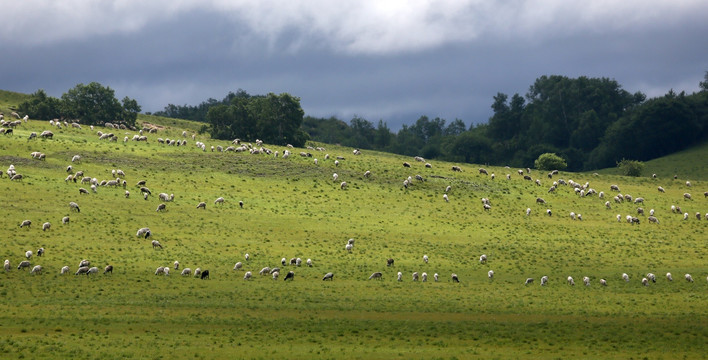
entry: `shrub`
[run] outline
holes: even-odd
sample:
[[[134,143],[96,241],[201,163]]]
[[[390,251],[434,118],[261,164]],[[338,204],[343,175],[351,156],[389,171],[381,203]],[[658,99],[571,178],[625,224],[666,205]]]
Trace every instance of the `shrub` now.
[[[644,167],[644,163],[640,161],[623,159],[617,163],[617,167],[621,170],[621,173],[626,176],[630,176],[637,177],[641,176]]]

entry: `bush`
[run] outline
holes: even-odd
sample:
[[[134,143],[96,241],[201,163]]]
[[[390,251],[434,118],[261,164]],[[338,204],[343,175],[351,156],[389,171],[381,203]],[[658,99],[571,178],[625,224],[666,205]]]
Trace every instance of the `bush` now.
[[[554,153],[543,153],[536,159],[533,166],[537,169],[549,171],[552,170],[564,170],[567,166],[566,161],[561,157]]]
[[[630,176],[637,177],[641,176],[644,167],[644,163],[640,161],[624,159],[617,163],[617,167],[620,169],[622,174],[626,176]]]

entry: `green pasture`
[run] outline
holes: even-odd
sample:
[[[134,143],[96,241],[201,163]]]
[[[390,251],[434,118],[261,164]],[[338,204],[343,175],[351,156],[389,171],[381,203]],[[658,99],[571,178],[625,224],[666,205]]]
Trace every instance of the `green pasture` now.
[[[209,151],[211,146],[232,144],[197,134],[199,123],[143,116],[138,119],[162,127],[145,142],[122,141],[136,132],[101,128],[50,128],[49,122],[32,120],[15,129],[15,135],[0,136],[0,168],[4,173],[11,164],[25,178],[18,182],[0,178],[2,205],[0,257],[11,261],[11,271],[0,274],[0,353],[9,358],[203,359],[242,358],[327,358],[389,359],[548,358],[654,359],[705,358],[708,353],[708,230],[705,170],[663,164],[655,179],[563,172],[549,180],[546,173],[531,169],[530,176],[542,184],[524,180],[514,168],[485,167],[494,177],[478,174],[479,166],[431,161],[432,169],[407,157],[366,151],[355,156],[350,149],[328,144],[311,144],[327,150],[290,149],[290,158],[282,159],[284,147],[264,144],[281,156]],[[100,186],[94,194],[87,184],[65,182],[68,164],[99,180],[110,180],[112,168],[126,172],[127,189]],[[555,193],[547,192],[553,180],[572,180],[606,194],[579,197],[570,186],[560,185]],[[108,264],[115,266],[112,275],[73,276],[82,258],[101,269]],[[31,263],[45,268],[40,276],[16,268],[27,250],[47,249],[43,257],[32,256]],[[614,203],[611,184],[619,185],[621,193],[644,198],[644,204]],[[210,281],[178,275],[183,267],[209,269]],[[175,194],[165,212],[157,212],[158,193]],[[182,265],[165,277],[153,275],[158,266],[171,266],[175,260]],[[257,273],[265,266],[282,268],[277,281]],[[156,138],[187,139],[187,146],[165,146]],[[98,141],[98,130],[118,134],[118,142]],[[28,139],[30,132],[54,131],[54,139]],[[142,179],[153,194],[145,201],[135,184]],[[281,266],[280,259],[302,258],[303,266]],[[658,280],[645,288],[639,281],[651,271]],[[137,229],[150,227],[151,239],[135,237]],[[426,282],[412,282],[412,272],[429,274]],[[624,221],[626,215],[638,216],[642,223],[633,226]],[[654,209],[659,225],[647,222],[649,210]],[[29,157],[35,150],[46,154],[45,162]],[[490,198],[492,210],[483,210],[481,198]],[[344,249],[349,238],[356,240],[351,254]],[[383,272],[382,280],[366,280],[375,271]],[[332,282],[320,280],[327,271],[336,274]],[[296,274],[293,282],[282,281],[289,270]],[[81,212],[72,212],[67,204],[78,202]],[[197,140],[206,143],[206,153],[194,146]],[[18,228],[24,219],[32,220],[31,228]],[[58,273],[65,264],[72,270],[67,276]],[[570,219],[570,211],[582,215],[583,221]],[[672,204],[691,216],[672,213]],[[164,249],[152,249],[151,240],[158,240]],[[545,274],[550,278],[547,287],[538,285]],[[243,279],[245,270],[254,272],[250,282]],[[245,263],[243,271],[232,270],[238,261]],[[73,155],[82,155],[81,163],[70,163]],[[410,175],[413,183],[406,189],[402,182]],[[693,274],[694,284],[683,280],[686,273]],[[583,287],[582,277],[589,276],[592,285]],[[386,258],[395,258],[395,266],[386,267]],[[566,277],[573,276],[576,286],[566,285]],[[214,205],[216,197],[225,197],[224,205]],[[457,273],[461,283],[452,283],[451,273]],[[51,222],[51,230],[42,231],[42,223]],[[479,263],[480,254],[487,254],[487,264]],[[207,203],[205,210],[195,208],[201,200]],[[666,281],[665,273],[672,272],[675,281]],[[628,284],[621,280],[622,272],[630,275]],[[89,195],[79,195],[80,186],[89,190]],[[449,203],[442,197],[449,184]],[[647,215],[637,215],[637,207],[643,207]],[[62,225],[63,216],[70,216],[70,224]],[[607,279],[608,287],[599,286],[599,279]],[[395,281],[400,270],[404,281]],[[310,257],[313,267],[303,265]]]

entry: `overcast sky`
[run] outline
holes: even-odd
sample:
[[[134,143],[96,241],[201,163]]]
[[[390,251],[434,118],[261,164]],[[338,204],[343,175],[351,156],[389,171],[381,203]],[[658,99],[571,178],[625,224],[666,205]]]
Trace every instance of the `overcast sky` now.
[[[0,0],[4,20],[0,29],[0,89],[30,93],[42,88],[56,98],[77,84],[96,81],[115,90],[118,98],[126,96],[137,99],[144,112],[162,110],[167,103],[195,105],[209,98],[221,99],[230,91],[242,89],[251,94],[288,93],[300,97],[305,114],[320,117],[336,116],[348,122],[355,114],[376,124],[380,118],[396,131],[403,123],[412,124],[421,116],[440,117],[450,122],[459,118],[467,124],[486,122],[491,114],[492,97],[498,92],[525,94],[535,79],[543,75],[605,77],[617,80],[625,90],[659,96],[670,90],[695,92],[708,67],[708,0],[585,0],[448,0],[434,1],[360,0],[125,0],[121,1],[59,0]]]

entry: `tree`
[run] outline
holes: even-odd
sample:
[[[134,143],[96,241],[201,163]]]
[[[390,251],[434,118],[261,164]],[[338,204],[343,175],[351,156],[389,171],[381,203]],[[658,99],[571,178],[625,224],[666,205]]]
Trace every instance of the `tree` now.
[[[29,115],[30,118],[37,119],[47,120],[61,117],[61,101],[56,98],[48,96],[44,90],[40,89],[31,95],[30,98],[18,106],[18,112]]]
[[[548,171],[551,170],[564,170],[567,166],[566,161],[561,157],[554,153],[544,153],[539,156],[537,160],[535,160],[534,165],[536,169]]]
[[[641,176],[644,167],[644,163],[640,161],[623,159],[617,163],[617,167],[621,170],[621,173],[626,176],[630,176],[637,177]]]
[[[115,98],[114,91],[108,87],[104,87],[95,81],[87,85],[79,84],[62,95],[62,114],[69,118],[78,119],[85,124],[92,124],[102,125],[107,122],[116,123],[121,123],[127,126],[134,126],[137,113],[140,109],[139,105],[135,101],[128,98],[124,98],[124,104],[128,108],[124,108],[119,101]]]
[[[704,77],[704,81],[700,82],[699,85],[700,88],[702,92],[708,91],[708,71],[706,71]]]

